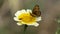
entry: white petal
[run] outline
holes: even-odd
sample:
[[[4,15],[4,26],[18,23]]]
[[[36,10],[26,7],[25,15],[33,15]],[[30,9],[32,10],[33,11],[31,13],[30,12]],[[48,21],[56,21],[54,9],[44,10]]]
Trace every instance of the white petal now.
[[[20,11],[17,11],[15,14],[15,16],[18,16],[20,13]]]
[[[37,23],[35,23],[34,26],[36,26],[36,27],[40,25]]]
[[[42,16],[38,17],[37,16],[36,21],[41,21],[42,20],[41,17]]]
[[[15,14],[16,17],[23,13],[27,13],[26,12],[23,8],[23,10],[17,11]]]
[[[28,24],[26,25],[31,25],[36,27],[40,25],[39,24],[35,22],[32,24]]]
[[[26,13],[26,10],[24,9],[21,10],[22,13]]]
[[[21,23],[17,23],[17,25],[20,25],[18,26],[23,25]]]
[[[28,9],[27,8],[27,13],[32,13],[32,10]]]
[[[21,21],[16,17],[14,17],[15,22],[16,21]]]
[[[21,21],[22,24],[25,24],[25,22]]]

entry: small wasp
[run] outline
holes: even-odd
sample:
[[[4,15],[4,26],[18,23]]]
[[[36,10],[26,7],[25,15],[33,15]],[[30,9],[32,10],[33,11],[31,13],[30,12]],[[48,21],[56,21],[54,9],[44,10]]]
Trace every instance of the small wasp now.
[[[35,17],[37,17],[41,16],[41,12],[39,6],[40,5],[35,5],[35,6],[32,11],[32,14],[31,15]]]

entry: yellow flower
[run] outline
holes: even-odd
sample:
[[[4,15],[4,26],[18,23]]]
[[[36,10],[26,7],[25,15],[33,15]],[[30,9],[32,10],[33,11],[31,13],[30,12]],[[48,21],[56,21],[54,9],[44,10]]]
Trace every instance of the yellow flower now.
[[[34,17],[29,14],[33,12],[32,11],[28,9],[26,10],[22,9],[24,10],[17,11],[15,14],[14,20],[19,22],[16,24],[19,25],[23,25],[24,24],[29,25],[38,26],[39,24],[38,25],[37,21],[41,21],[41,17]]]

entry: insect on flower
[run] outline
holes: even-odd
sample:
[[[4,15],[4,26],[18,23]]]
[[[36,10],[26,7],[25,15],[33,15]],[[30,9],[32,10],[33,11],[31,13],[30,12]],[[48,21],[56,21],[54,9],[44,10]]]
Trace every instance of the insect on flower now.
[[[35,5],[32,11],[32,15],[31,13],[32,16],[37,16],[37,17],[41,16],[41,12],[39,6],[40,5]]]
[[[33,11],[29,9],[26,10],[24,9],[17,11],[15,14],[14,20],[17,21],[17,25],[24,25],[22,24],[28,25],[32,25],[37,27],[39,24],[38,25],[37,21],[41,21],[41,16],[37,14],[41,14],[37,11],[39,11],[39,6],[35,6],[35,9],[34,7]],[[35,17],[38,16],[40,17]]]

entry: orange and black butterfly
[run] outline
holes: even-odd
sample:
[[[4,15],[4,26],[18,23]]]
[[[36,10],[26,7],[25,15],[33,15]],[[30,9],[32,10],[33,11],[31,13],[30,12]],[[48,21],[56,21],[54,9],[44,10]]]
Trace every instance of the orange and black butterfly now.
[[[32,11],[32,15],[31,13],[32,16],[37,16],[37,17],[41,16],[41,12],[39,6],[40,5],[35,5],[35,6]]]

